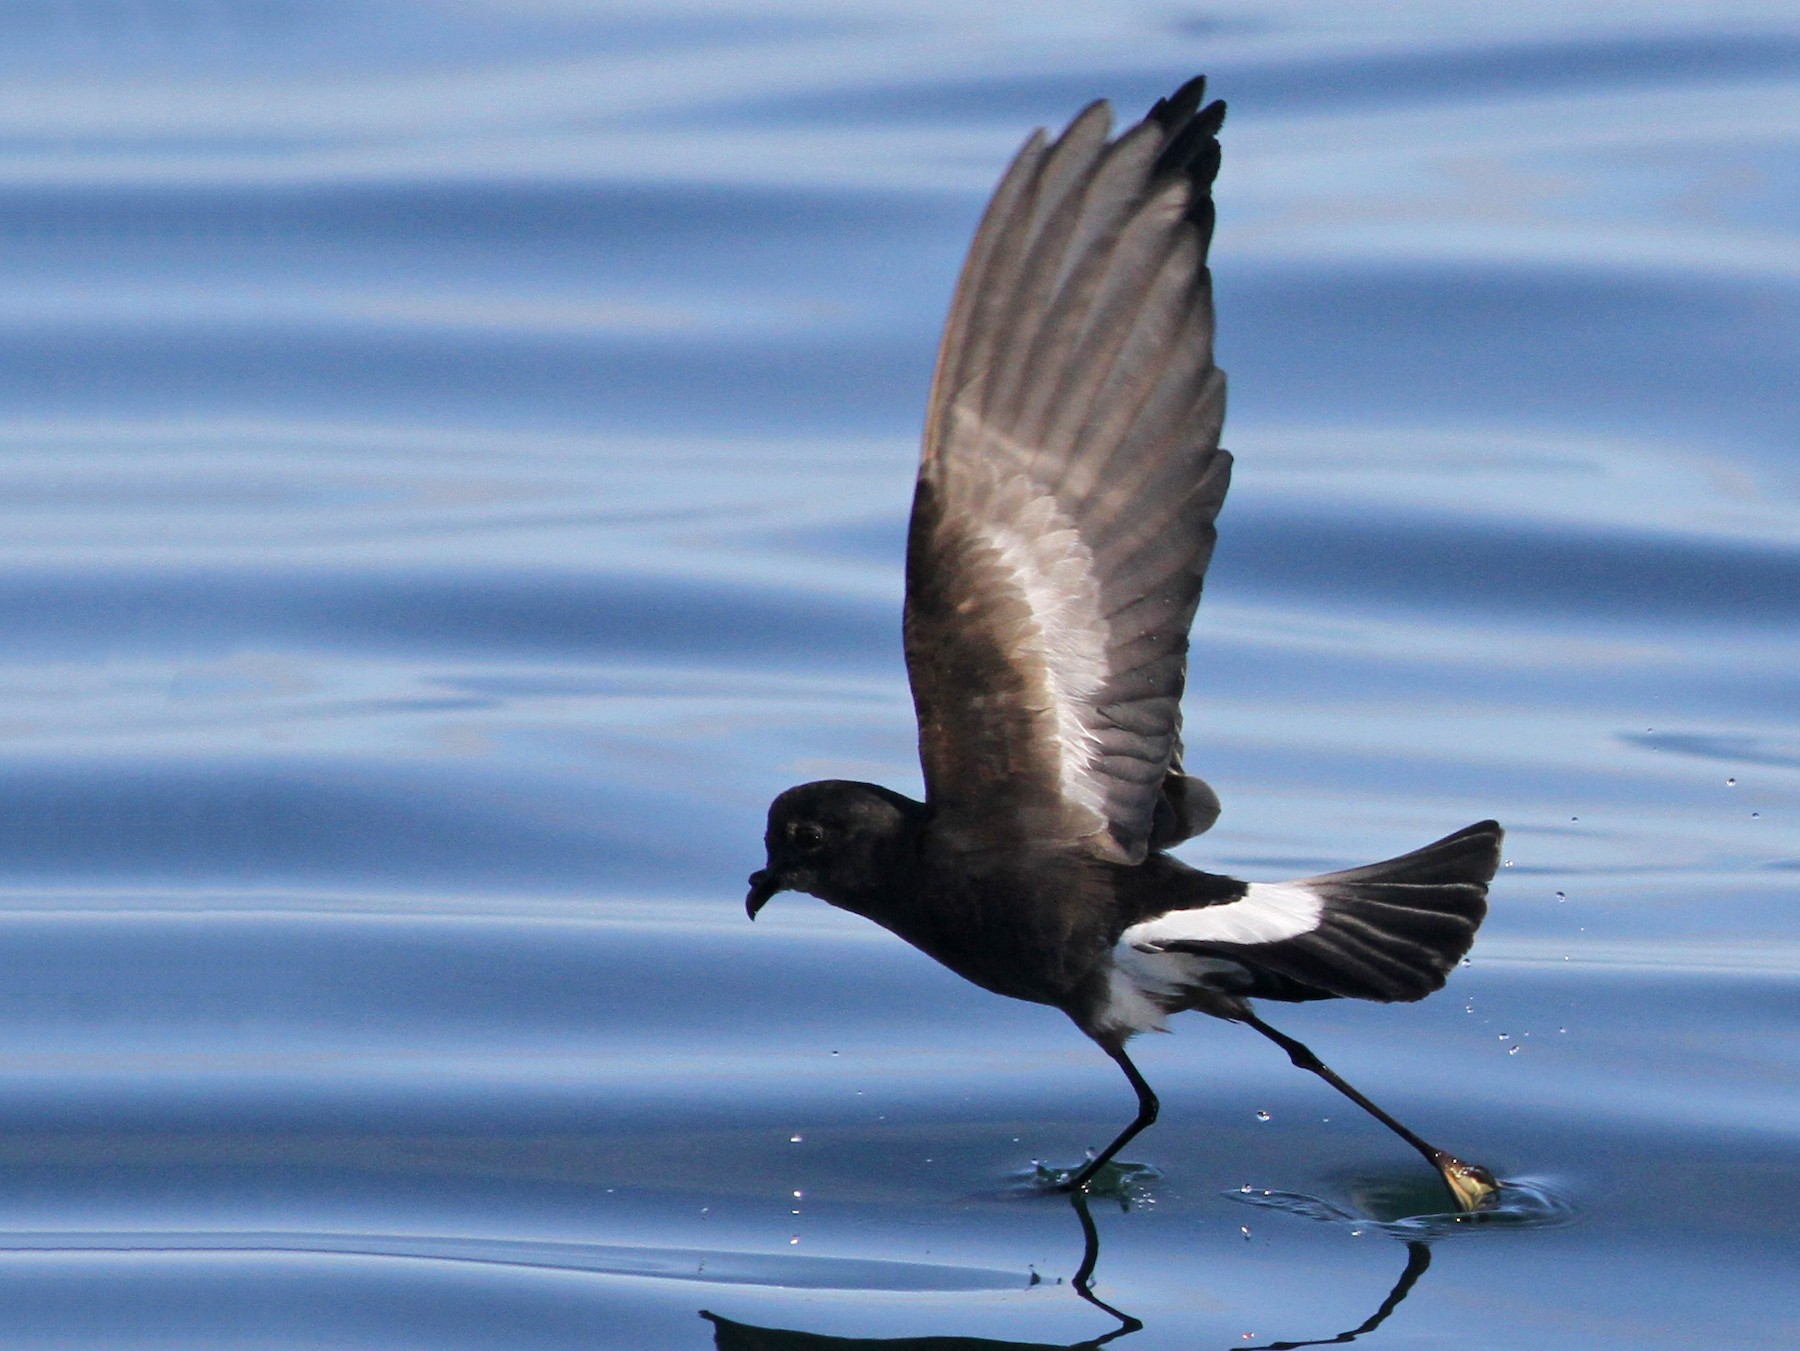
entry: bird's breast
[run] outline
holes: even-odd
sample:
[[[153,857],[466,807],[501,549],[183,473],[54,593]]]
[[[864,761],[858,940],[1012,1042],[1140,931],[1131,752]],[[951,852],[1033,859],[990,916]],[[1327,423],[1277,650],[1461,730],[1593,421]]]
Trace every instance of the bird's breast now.
[[[1111,893],[1083,867],[1059,867],[1053,863],[980,860],[975,863],[940,866],[924,870],[904,912],[877,919],[888,928],[959,975],[992,992],[1028,1001],[1063,1006],[1106,960],[1113,926]]]

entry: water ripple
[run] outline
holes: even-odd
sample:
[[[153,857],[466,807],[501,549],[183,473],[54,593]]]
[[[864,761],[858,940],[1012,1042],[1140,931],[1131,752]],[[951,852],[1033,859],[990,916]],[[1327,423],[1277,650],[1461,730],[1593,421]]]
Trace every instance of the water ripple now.
[[[122,1255],[178,1258],[232,1254],[289,1258],[340,1257],[497,1265],[726,1285],[754,1285],[794,1289],[901,1292],[983,1291],[1023,1288],[1028,1280],[1023,1274],[968,1266],[682,1248],[446,1236],[266,1231],[0,1231],[0,1254],[41,1256]]]
[[[1473,1213],[1446,1211],[1395,1214],[1416,1207],[1420,1199],[1415,1186],[1373,1185],[1359,1199],[1361,1210],[1303,1193],[1246,1187],[1222,1193],[1226,1198],[1248,1205],[1356,1229],[1377,1229],[1402,1239],[1431,1239],[1490,1227],[1521,1228],[1557,1227],[1575,1222],[1578,1213],[1573,1203],[1547,1180],[1536,1178],[1503,1178],[1499,1199],[1492,1207]],[[1440,1205],[1445,1193],[1431,1184]]]

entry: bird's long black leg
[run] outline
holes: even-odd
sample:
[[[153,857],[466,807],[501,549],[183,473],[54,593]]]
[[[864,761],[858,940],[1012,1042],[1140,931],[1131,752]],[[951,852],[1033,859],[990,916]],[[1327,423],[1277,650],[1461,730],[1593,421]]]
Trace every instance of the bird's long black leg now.
[[[1485,1207],[1497,1194],[1499,1185],[1487,1168],[1465,1162],[1425,1141],[1365,1096],[1321,1061],[1306,1045],[1269,1026],[1247,1008],[1235,1017],[1283,1048],[1295,1066],[1316,1074],[1399,1136],[1428,1160],[1444,1178],[1461,1209],[1469,1212]]]
[[[1139,1110],[1135,1120],[1072,1179],[1061,1185],[1061,1190],[1074,1191],[1081,1188],[1132,1139],[1156,1120],[1160,1108],[1156,1095],[1125,1053],[1123,1047],[1102,1046],[1124,1072],[1138,1096]]]

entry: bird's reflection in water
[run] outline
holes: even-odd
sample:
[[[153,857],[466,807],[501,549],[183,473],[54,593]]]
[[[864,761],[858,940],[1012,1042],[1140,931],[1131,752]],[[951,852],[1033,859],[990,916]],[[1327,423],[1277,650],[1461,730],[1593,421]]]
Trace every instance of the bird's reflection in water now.
[[[1407,1296],[1431,1263],[1431,1252],[1428,1244],[1419,1239],[1406,1242],[1407,1262],[1399,1278],[1377,1310],[1359,1326],[1329,1338],[1265,1343],[1249,1351],[1290,1351],[1294,1348],[1348,1343],[1374,1330],[1384,1322]]]
[[[1099,1257],[1099,1235],[1083,1192],[1069,1196],[1080,1222],[1084,1243],[1083,1258],[1070,1284],[1082,1299],[1117,1320],[1119,1326],[1099,1336],[1074,1343],[1026,1342],[951,1335],[889,1338],[842,1337],[788,1329],[766,1328],[734,1321],[704,1310],[700,1314],[714,1325],[716,1351],[978,1351],[1092,1351],[1143,1329],[1143,1322],[1101,1300],[1092,1290],[1092,1279]],[[1405,1243],[1407,1257],[1403,1271],[1373,1314],[1354,1328],[1328,1338],[1262,1343],[1250,1351],[1290,1351],[1295,1348],[1349,1343],[1379,1327],[1404,1300],[1430,1265],[1431,1255],[1428,1243],[1415,1239]]]

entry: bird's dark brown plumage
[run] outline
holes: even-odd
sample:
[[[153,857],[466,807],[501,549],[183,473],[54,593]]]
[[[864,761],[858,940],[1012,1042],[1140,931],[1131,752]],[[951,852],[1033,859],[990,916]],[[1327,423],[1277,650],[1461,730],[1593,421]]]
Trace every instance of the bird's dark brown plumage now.
[[[1232,465],[1219,443],[1226,383],[1213,358],[1213,310],[1208,258],[1223,109],[1196,79],[1154,106],[1144,121],[1112,139],[1107,104],[1092,104],[1057,139],[1034,133],[1005,173],[979,226],[950,309],[933,381],[907,551],[906,653],[918,718],[925,803],[873,785],[830,780],[789,789],[770,807],[767,866],[751,878],[751,917],[780,889],[802,890],[873,920],[987,990],[1061,1008],[1121,1066],[1139,1095],[1139,1118],[1071,1181],[1077,1186],[1155,1116],[1156,1099],[1123,1050],[1128,1038],[1194,1008],[1252,1026],[1367,1108],[1432,1159],[1466,1205],[1491,1194],[1491,1180],[1421,1141],[1252,1012],[1250,998],[1415,1000],[1436,989],[1473,940],[1498,858],[1499,826],[1485,821],[1399,859],[1320,877],[1267,885],[1197,871],[1162,851],[1212,826],[1218,798],[1182,768],[1180,730],[1188,641]]]

